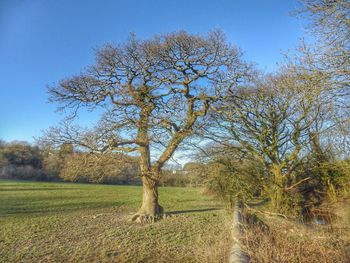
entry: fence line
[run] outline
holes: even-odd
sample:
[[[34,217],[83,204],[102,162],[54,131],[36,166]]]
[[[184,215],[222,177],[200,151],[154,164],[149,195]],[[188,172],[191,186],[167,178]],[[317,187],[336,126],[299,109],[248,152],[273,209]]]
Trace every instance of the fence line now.
[[[247,256],[241,248],[239,239],[242,233],[242,206],[240,202],[236,200],[234,207],[233,216],[232,229],[232,233],[233,243],[231,249],[231,253],[229,262],[232,263],[249,263],[248,258]]]

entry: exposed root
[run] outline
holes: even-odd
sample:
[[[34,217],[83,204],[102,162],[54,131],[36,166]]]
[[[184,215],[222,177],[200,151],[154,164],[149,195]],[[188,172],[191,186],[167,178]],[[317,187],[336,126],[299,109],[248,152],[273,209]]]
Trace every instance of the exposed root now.
[[[134,222],[142,224],[146,224],[153,223],[163,218],[166,218],[167,216],[164,212],[163,206],[157,205],[155,209],[152,209],[146,208],[142,206],[137,213],[132,216],[131,221]]]
[[[144,214],[140,214],[136,213],[138,214],[133,215],[131,219],[131,221],[141,224],[146,224],[153,223],[161,219],[161,218],[165,218],[165,214],[163,215],[154,215],[156,216]]]

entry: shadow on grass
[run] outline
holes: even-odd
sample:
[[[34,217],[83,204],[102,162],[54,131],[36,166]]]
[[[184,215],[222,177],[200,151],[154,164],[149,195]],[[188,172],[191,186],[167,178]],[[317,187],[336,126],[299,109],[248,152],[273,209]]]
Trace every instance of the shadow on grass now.
[[[78,203],[78,202],[58,204],[51,204],[46,206],[38,207],[15,207],[4,209],[0,209],[0,217],[13,216],[19,216],[24,215],[22,216],[39,215],[59,214],[66,213],[75,212],[83,210],[99,209],[115,207],[125,205],[125,203],[112,201],[110,202],[105,202],[96,202]]]
[[[77,188],[71,188],[65,187],[59,188],[61,187],[50,187],[46,188],[11,188],[0,188],[1,193],[2,192],[13,191],[23,192],[21,191],[40,191],[63,190],[70,190],[74,189],[75,190]]]
[[[201,209],[187,210],[171,211],[165,213],[169,215],[185,214],[190,213],[205,212],[219,210],[221,210],[221,208],[208,208],[206,209]]]

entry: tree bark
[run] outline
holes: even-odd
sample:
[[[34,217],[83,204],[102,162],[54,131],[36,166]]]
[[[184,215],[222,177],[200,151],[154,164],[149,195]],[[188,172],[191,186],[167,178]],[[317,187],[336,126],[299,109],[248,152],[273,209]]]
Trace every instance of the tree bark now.
[[[160,169],[156,170],[152,169],[150,154],[150,150],[147,130],[148,120],[148,113],[142,113],[140,119],[141,119],[140,124],[141,127],[138,132],[138,141],[140,145],[140,168],[141,176],[143,184],[143,196],[141,208],[138,211],[132,218],[132,220],[141,223],[148,223],[153,222],[159,218],[163,213],[163,208],[159,205],[158,200],[158,184],[160,176]]]
[[[139,223],[150,223],[160,219],[164,212],[163,207],[159,205],[158,200],[158,180],[151,178],[149,174],[142,176],[143,188],[143,195],[142,204],[140,208],[136,214],[132,217],[132,221],[135,221]]]
[[[279,210],[281,206],[283,197],[283,179],[282,172],[281,168],[277,165],[274,164],[272,167],[271,172],[273,173],[274,179],[274,184],[272,190],[271,200],[273,205],[275,209]]]
[[[158,200],[158,181],[153,180],[148,178],[144,176],[143,178],[142,176],[143,186],[143,196],[142,205],[138,212],[138,214],[151,216],[151,217],[155,217],[159,216],[164,213],[163,212],[163,208],[159,205]]]

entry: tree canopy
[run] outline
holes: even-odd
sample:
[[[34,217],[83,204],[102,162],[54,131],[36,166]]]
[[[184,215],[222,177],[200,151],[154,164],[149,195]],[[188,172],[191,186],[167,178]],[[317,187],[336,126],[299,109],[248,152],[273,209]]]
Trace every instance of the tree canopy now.
[[[157,185],[161,176],[161,170],[164,165],[173,155],[175,151],[183,141],[193,135],[203,124],[210,106],[221,98],[229,90],[234,89],[248,77],[249,66],[242,60],[239,49],[227,43],[222,32],[214,31],[205,37],[181,31],[142,41],[132,35],[127,43],[118,45],[108,44],[96,52],[96,63],[80,74],[64,79],[49,89],[52,101],[62,103],[64,109],[71,108],[73,113],[70,117],[77,116],[79,107],[87,107],[90,111],[101,107],[105,113],[94,129],[82,131],[75,126],[67,125],[47,132],[46,137],[51,141],[59,143],[68,142],[96,151],[105,152],[112,151],[137,152],[140,157],[140,169],[144,187],[143,204],[138,215],[154,216],[161,213],[162,209],[158,204]]]

